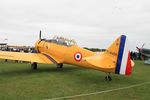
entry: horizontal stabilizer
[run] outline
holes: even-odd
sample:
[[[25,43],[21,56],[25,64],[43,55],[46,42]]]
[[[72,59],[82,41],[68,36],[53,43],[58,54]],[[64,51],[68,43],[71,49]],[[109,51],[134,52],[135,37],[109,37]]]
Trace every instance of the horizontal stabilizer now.
[[[88,62],[90,65],[95,66],[95,68],[93,69],[95,69],[106,72],[114,72],[115,70],[115,68],[116,64],[112,58],[110,58],[110,56],[105,53],[99,53],[101,54],[89,57],[83,58],[83,60]]]

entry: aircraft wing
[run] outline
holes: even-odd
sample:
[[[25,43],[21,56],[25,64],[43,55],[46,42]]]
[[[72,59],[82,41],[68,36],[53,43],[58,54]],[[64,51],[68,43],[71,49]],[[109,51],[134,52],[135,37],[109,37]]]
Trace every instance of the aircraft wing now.
[[[46,64],[60,63],[61,61],[53,57],[51,57],[48,55],[40,53],[28,53],[18,52],[14,52],[0,51],[0,59],[4,59],[17,60],[30,62],[34,62]]]

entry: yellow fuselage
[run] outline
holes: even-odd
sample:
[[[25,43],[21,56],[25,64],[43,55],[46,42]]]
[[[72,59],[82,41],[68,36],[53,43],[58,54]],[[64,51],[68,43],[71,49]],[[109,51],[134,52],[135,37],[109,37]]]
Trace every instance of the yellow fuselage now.
[[[62,60],[63,63],[65,64],[69,64],[76,65],[88,68],[92,68],[91,67],[95,69],[93,65],[93,67],[83,60],[82,59],[83,58],[92,56],[96,55],[96,53],[85,49],[80,47],[76,45],[70,46],[66,46],[54,43],[50,43],[45,41],[38,41],[36,44],[36,49],[41,53],[45,54],[50,55],[59,59]],[[75,55],[77,53],[79,52],[82,56],[81,60],[79,61],[76,60]]]

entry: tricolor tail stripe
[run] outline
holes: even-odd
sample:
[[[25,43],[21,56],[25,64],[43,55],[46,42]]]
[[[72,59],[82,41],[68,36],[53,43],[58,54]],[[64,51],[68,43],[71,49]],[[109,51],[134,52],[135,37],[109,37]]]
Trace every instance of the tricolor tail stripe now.
[[[120,45],[118,55],[116,67],[116,72],[115,70],[116,74],[120,74],[127,75],[131,74],[131,64],[130,57],[130,53],[127,46],[129,46],[127,44],[127,40],[126,36],[122,35],[120,41]]]
[[[120,69],[123,55],[125,42],[126,40],[126,36],[122,35],[120,40],[120,44],[118,56],[116,67],[116,74],[120,74]]]

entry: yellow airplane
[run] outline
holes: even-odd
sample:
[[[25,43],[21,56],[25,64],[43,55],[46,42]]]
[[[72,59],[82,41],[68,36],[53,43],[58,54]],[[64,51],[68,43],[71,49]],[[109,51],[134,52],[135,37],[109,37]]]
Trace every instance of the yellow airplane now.
[[[63,64],[68,64],[80,66],[85,68],[89,68],[97,70],[108,73],[108,75],[104,78],[108,81],[111,81],[112,79],[110,75],[110,73],[120,74],[125,75],[130,75],[132,71],[132,67],[134,66],[134,62],[130,59],[130,52],[128,48],[127,39],[128,38],[124,35],[122,35],[115,40],[108,48],[105,52],[100,52],[98,53],[87,50],[78,46],[77,45],[75,41],[73,40],[66,39],[62,37],[55,37],[52,39],[41,39],[41,30],[40,33],[40,39],[36,42],[35,47],[38,52],[36,53],[30,53],[14,52],[4,51],[0,51],[0,59],[4,59],[17,60],[31,62],[31,67],[33,70],[37,69],[37,63],[48,64],[56,64],[58,68],[62,68],[63,66]]]

